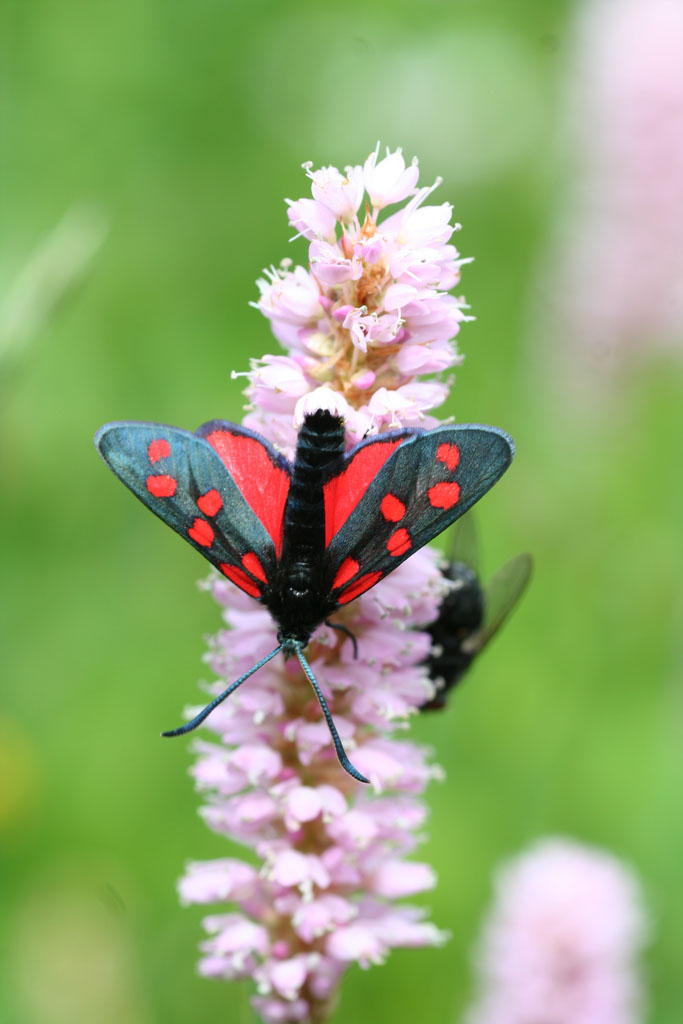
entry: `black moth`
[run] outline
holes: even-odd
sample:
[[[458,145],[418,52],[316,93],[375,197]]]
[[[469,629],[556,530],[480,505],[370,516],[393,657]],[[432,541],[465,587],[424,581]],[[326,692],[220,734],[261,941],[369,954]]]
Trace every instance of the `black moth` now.
[[[296,657],[316,693],[342,767],[359,781],[369,781],[349,762],[324,698],[303,653],[314,631],[340,608],[369,589],[468,510],[500,478],[512,459],[515,447],[508,435],[494,427],[474,425],[446,426],[429,431],[404,428],[368,438],[345,454],[344,420],[323,409],[305,416],[299,432],[295,458],[290,464],[266,439],[238,425],[214,420],[193,433],[170,426],[130,422],[108,424],[99,431],[94,442],[107,464],[143,503],[205,556],[221,573],[268,608],[277,628],[277,646],[186,724],[162,735],[181,735],[197,727],[242,682],[282,651],[286,657]],[[327,623],[347,633],[343,625]]]
[[[448,563],[441,572],[455,585],[443,599],[438,618],[427,627],[433,641],[433,649],[427,661],[430,676],[439,687],[434,697],[422,706],[421,710],[438,710],[445,708],[449,691],[460,682],[472,663],[500,628],[518,602],[529,581],[533,563],[530,555],[525,553],[518,555],[499,569],[484,588],[477,572],[477,546],[472,514],[461,518],[455,528]]]

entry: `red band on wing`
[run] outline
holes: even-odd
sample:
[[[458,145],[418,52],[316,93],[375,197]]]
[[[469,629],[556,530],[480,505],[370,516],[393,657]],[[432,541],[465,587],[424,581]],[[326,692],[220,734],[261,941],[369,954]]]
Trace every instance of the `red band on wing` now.
[[[344,470],[324,485],[326,532],[325,543],[327,547],[333,538],[341,528],[362,498],[368,487],[387,460],[399,445],[410,438],[406,437],[383,440],[379,438],[375,441],[362,447],[351,459]]]
[[[243,570],[238,567],[230,565],[226,563],[223,563],[218,566],[224,575],[250,596],[255,597],[260,597],[260,591],[258,587]]]
[[[365,574],[352,584],[338,597],[338,604],[344,604],[349,602],[370,588],[382,578],[382,572],[378,571]]]
[[[254,438],[219,429],[208,434],[205,438],[218,454],[231,475],[245,500],[267,531],[274,543],[277,557],[281,555],[285,506],[290,484],[289,474],[282,468],[273,464],[266,448]]]
[[[171,497],[175,494],[177,487],[177,483],[176,479],[168,475],[165,474],[161,475],[152,475],[148,476],[146,482],[147,490],[155,497]]]
[[[254,552],[247,552],[242,558],[242,564],[246,570],[263,583],[267,583],[267,578],[262,566],[258,558]]]
[[[340,566],[333,581],[332,589],[336,589],[342,586],[350,580],[358,571],[360,567],[358,562],[351,557],[347,557]]]

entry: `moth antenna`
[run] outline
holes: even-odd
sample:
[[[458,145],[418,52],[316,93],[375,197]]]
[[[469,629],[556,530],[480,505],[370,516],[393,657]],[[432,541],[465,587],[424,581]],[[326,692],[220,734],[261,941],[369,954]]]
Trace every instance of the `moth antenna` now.
[[[332,717],[324,697],[308,663],[299,646],[296,646],[296,655],[318,699],[332,738],[339,762],[346,772],[359,782],[369,783],[369,779],[362,775],[352,764],[346,754]]]
[[[333,623],[326,619],[325,618],[324,624],[333,629],[341,632],[351,639],[353,645],[354,655],[354,659],[357,660],[358,656],[358,647],[356,638],[352,631],[346,625]]]
[[[268,654],[249,670],[213,700],[189,722],[173,730],[162,732],[162,737],[170,737],[183,735],[192,731],[200,725],[210,714],[214,709],[228,697],[247,679],[277,655],[283,649],[281,644]]]

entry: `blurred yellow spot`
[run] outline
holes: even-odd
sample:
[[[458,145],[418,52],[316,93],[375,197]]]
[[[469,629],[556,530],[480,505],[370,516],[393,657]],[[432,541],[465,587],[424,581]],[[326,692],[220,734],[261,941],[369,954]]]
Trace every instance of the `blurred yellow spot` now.
[[[37,751],[29,736],[18,722],[8,716],[0,716],[0,778],[3,782],[0,786],[0,834],[12,827],[16,821],[25,818],[35,805],[39,782],[39,775]]]
[[[56,875],[38,881],[19,910],[10,939],[13,1000],[21,1010],[20,1017],[34,1024],[150,1024],[151,1019],[142,990],[132,924],[125,908],[125,899],[118,894],[128,889],[128,885],[110,881],[111,865],[71,864],[57,870]]]

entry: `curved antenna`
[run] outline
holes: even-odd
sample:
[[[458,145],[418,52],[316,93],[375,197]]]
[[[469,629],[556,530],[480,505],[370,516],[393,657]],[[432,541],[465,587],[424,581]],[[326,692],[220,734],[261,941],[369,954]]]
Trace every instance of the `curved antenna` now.
[[[318,684],[298,644],[295,649],[297,657],[317,697],[330,732],[340,764],[353,778],[360,782],[369,783],[369,779],[364,776],[352,765],[347,756],[327,704]]]
[[[214,709],[236,690],[243,682],[276,656],[283,649],[281,644],[263,658],[247,672],[214,699],[198,714],[189,722],[173,730],[162,732],[161,736],[170,737],[186,734],[198,727]]]

